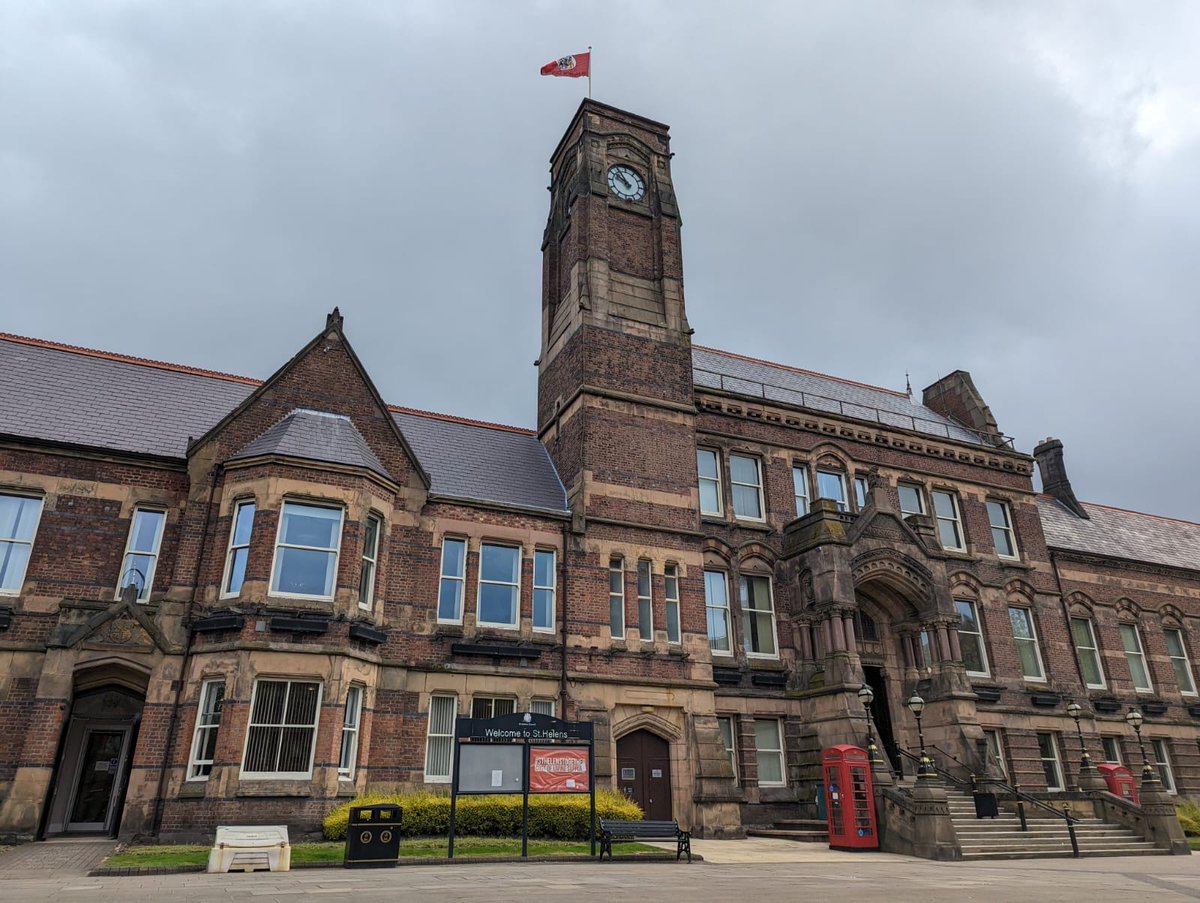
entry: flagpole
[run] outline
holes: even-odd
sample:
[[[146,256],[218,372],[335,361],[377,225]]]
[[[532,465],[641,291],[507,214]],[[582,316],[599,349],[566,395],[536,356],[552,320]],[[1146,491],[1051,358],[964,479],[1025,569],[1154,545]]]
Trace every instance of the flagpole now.
[[[590,100],[592,96],[592,69],[593,65],[592,46],[588,45],[589,62],[588,77],[588,85],[589,89],[588,94]]]

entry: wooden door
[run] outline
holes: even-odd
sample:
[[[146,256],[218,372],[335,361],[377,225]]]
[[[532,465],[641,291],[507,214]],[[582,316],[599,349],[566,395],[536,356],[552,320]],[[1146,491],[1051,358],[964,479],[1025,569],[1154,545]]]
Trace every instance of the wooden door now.
[[[617,745],[618,787],[625,796],[638,804],[647,820],[673,820],[671,792],[670,749],[668,741],[646,730],[638,730],[619,739]]]

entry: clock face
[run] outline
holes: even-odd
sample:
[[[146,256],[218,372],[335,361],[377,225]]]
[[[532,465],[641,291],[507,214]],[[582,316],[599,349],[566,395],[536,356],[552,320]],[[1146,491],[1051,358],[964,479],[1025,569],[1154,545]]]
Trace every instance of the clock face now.
[[[631,168],[625,165],[614,165],[609,169],[607,179],[610,190],[619,198],[633,201],[640,200],[645,194],[645,184],[641,177]]]

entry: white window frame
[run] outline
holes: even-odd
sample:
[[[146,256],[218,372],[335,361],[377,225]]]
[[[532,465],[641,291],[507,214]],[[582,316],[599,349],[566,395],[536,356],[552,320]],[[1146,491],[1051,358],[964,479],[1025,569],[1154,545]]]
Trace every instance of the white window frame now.
[[[841,499],[828,499],[836,502],[838,512],[846,512],[850,510],[846,479],[846,474],[842,471],[826,467],[817,467],[816,472],[816,491],[818,499],[829,498],[821,494],[820,479],[822,475],[836,477],[840,485]]]
[[[225,678],[206,680],[202,682],[197,705],[197,713],[187,771],[186,781],[206,782],[209,778],[215,760],[199,758],[205,737],[211,732],[219,735],[221,712],[225,691]],[[216,700],[213,711],[208,711],[211,696],[219,690],[220,698]],[[197,769],[208,765],[209,772],[201,774]],[[205,717],[213,719],[206,722]]]
[[[471,700],[471,718],[492,718],[517,712],[517,701],[515,697],[503,695],[489,694],[474,694]],[[476,705],[486,701],[491,714],[483,715],[475,715],[475,709]],[[497,715],[495,711],[497,702],[507,703],[511,710]]]
[[[1154,765],[1164,789],[1168,794],[1176,795],[1178,791],[1174,778],[1173,769],[1168,748],[1168,741],[1164,738],[1149,738]]]
[[[379,551],[384,527],[383,518],[373,512],[368,514],[364,529],[364,546],[362,550],[358,604],[360,609],[369,610],[373,608],[377,580]],[[365,540],[370,536],[370,526],[373,522],[375,526],[375,532],[373,548],[367,549]],[[367,590],[364,596],[364,584]]]
[[[652,586],[653,582],[653,569],[652,562],[646,559],[639,559],[637,563],[637,579],[638,627],[639,639],[644,642],[652,642],[654,637],[653,598]]]
[[[729,576],[727,572],[714,569],[704,569],[705,591],[706,629],[710,646],[710,652],[712,656],[727,657],[733,657],[732,622],[729,603]],[[729,649],[722,650],[714,647],[714,637],[708,615],[710,610],[723,611],[725,628],[724,640]],[[723,589],[724,605],[714,604],[710,599],[708,591],[709,583],[708,578],[709,574],[719,577]]]
[[[802,517],[809,513],[811,500],[811,490],[809,482],[809,469],[807,464],[793,464],[792,469],[796,517]]]
[[[1013,630],[1014,640],[1017,650],[1018,664],[1022,671],[1022,676],[1025,681],[1043,683],[1047,682],[1045,663],[1041,654],[1036,624],[1031,607],[1009,604],[1008,609],[1010,626],[1012,626],[1012,611],[1016,610],[1024,612],[1030,633],[1030,637],[1023,637],[1017,636],[1015,629]],[[1039,670],[1039,676],[1025,675],[1019,651],[1021,642],[1031,643]]]
[[[761,522],[766,521],[766,511],[764,494],[762,461],[757,457],[749,454],[729,453],[730,465],[731,503],[734,517],[739,520]],[[757,516],[740,513],[737,509],[736,496],[732,489],[737,487],[748,488],[754,488],[757,494],[759,515]],[[757,480],[755,484],[741,482],[734,479],[733,459],[741,459],[753,463]]]
[[[1000,728],[984,728],[983,732],[987,746],[988,755],[998,766],[1002,776],[1007,780],[1008,774],[1008,768],[1005,756],[1003,733]]]
[[[669,644],[677,645],[681,643],[681,616],[679,590],[679,570],[678,565],[672,563],[664,566],[664,596],[667,640]]]
[[[1050,738],[1050,743],[1053,754],[1053,758],[1048,758],[1043,755],[1039,744],[1039,761],[1042,765],[1044,775],[1046,762],[1050,761],[1054,763],[1058,781],[1058,785],[1052,786],[1047,782],[1047,791],[1052,792],[1061,792],[1066,790],[1066,778],[1063,768],[1061,751],[1057,734],[1053,732],[1037,731],[1035,735],[1035,742],[1043,736]]]
[[[556,703],[554,699],[546,698],[534,698],[530,700],[529,711],[534,714],[540,714],[555,717]]]
[[[255,679],[247,719],[239,778],[245,780],[298,780],[311,779],[313,772],[316,745],[323,699],[323,682],[317,680],[262,677]],[[312,734],[308,757],[308,770],[300,772],[252,772],[245,770],[251,732],[253,727],[280,727],[280,745],[283,739],[283,728],[311,728]],[[297,684],[315,684],[317,688],[317,697],[314,709],[313,721],[312,725],[281,723],[257,723],[253,721],[255,705],[260,687],[263,682],[284,683],[288,686],[281,709],[285,718],[293,686]],[[281,747],[277,747],[276,758],[278,760]]]
[[[1181,628],[1166,626],[1163,631],[1168,655],[1182,696],[1198,696],[1195,676],[1188,655],[1184,633]],[[1172,654],[1169,634],[1174,634],[1179,644],[1180,655]],[[1189,682],[1189,688],[1185,688],[1179,680],[1181,673],[1186,676]]]
[[[520,546],[496,542],[484,542],[480,544],[479,569],[476,605],[476,622],[478,626],[506,629],[517,629],[520,624],[522,560],[522,550]],[[514,600],[512,608],[514,621],[510,622],[491,622],[482,620],[481,607],[484,585],[511,587]],[[506,549],[516,553],[515,582],[488,580],[484,579],[484,559],[488,548]]]
[[[115,598],[120,599],[124,586],[123,581],[129,567],[127,563],[131,556],[151,558],[152,562],[148,574],[144,575],[144,592],[139,592],[136,602],[141,603],[148,602],[152,594],[155,577],[161,551],[161,545],[167,518],[167,511],[161,507],[150,505],[137,505],[132,511],[126,545],[121,561],[121,571],[118,576]],[[153,551],[133,550],[131,546],[135,533],[138,515],[142,512],[161,515],[153,543]]]
[[[774,660],[779,658],[779,646],[773,595],[773,581],[770,576],[750,572],[739,574],[738,584],[739,604],[741,611],[743,642],[743,649],[747,658]],[[751,634],[749,627],[750,613],[767,614],[771,625],[771,637],[774,653],[754,652],[749,647]],[[750,597],[749,588],[749,580],[762,580],[766,582],[769,607],[765,612],[747,607]]]
[[[897,485],[897,497],[899,505],[899,509],[902,519],[913,514],[922,515],[926,515],[924,487],[921,484],[912,482],[908,480],[900,480]],[[909,489],[915,492],[919,509],[915,511],[905,510],[903,499],[902,489]]]
[[[439,572],[438,592],[436,602],[437,622],[445,624],[462,624],[463,619],[467,562],[469,551],[469,544],[467,538],[454,536],[443,536]],[[450,581],[456,584],[456,618],[442,618],[441,603],[443,586],[446,581]],[[461,544],[462,552],[461,560],[462,566],[462,572],[456,575],[447,575],[446,570],[446,550],[449,543]]]
[[[957,494],[951,490],[935,489],[931,493],[931,500],[939,542],[944,550],[958,552],[966,552],[966,540],[962,522],[961,510]],[[943,541],[941,526],[942,522],[953,523],[959,545],[954,546],[948,545]],[[937,499],[939,495],[948,498],[952,508],[953,516],[946,516],[939,513],[937,507]]]
[[[716,510],[704,510],[703,493],[699,493],[698,503],[701,515],[706,516],[724,516],[721,474],[721,458],[719,452],[710,448],[697,448],[697,462],[698,484],[710,483],[715,489],[717,505]],[[715,477],[701,475],[701,456],[706,456],[712,461]]]
[[[754,718],[755,726],[760,722],[774,722],[778,748],[773,749],[769,748],[765,749],[759,744],[759,736],[756,728],[755,732],[755,746],[758,783],[760,787],[787,787],[787,768],[783,737],[783,726],[782,721],[779,717]],[[764,781],[762,775],[761,758],[765,753],[778,756],[782,780],[778,781]]]
[[[975,637],[977,642],[983,669],[979,671],[965,670],[969,676],[990,677],[990,669],[979,606],[974,600],[957,597],[954,601],[956,608],[962,604],[970,607],[977,630],[973,631],[963,629],[963,622],[959,625],[958,630],[961,650],[964,636]],[[962,614],[960,610],[960,619]]]
[[[729,758],[734,777],[735,785],[740,785],[740,779],[737,755],[737,715],[718,715],[717,718],[719,731],[721,735],[725,751]],[[728,725],[728,734],[721,726]]]
[[[448,693],[433,693],[430,697],[427,719],[427,742],[423,773],[425,783],[450,783],[452,779],[453,765],[453,750],[458,704],[458,696]],[[445,774],[431,774],[429,769],[432,749],[435,741],[444,741],[447,745],[446,763],[447,769]],[[448,727],[445,733],[434,733],[434,708],[438,701],[449,701],[451,709],[448,721]]]
[[[363,685],[353,684],[348,688],[339,745],[338,779],[352,781],[356,775],[364,691]],[[349,742],[349,754],[347,755],[347,742]]]
[[[1096,665],[1100,679],[1099,683],[1089,683],[1082,665],[1080,669],[1080,676],[1088,689],[1105,689],[1107,685],[1103,662],[1095,632],[1095,626],[1091,618],[1072,615],[1069,619],[1069,631],[1080,662],[1085,652],[1089,652]],[[1074,622],[1083,622],[1086,626],[1091,646],[1084,646],[1080,645],[1074,631]]]
[[[624,558],[612,557],[609,562],[608,572],[609,578],[609,614],[610,638],[618,640],[625,640],[626,618],[625,606],[626,597]],[[620,623],[618,631],[613,614],[619,611],[620,615]],[[614,578],[618,580],[619,592],[614,587]]]
[[[338,574],[340,566],[340,552],[345,515],[345,509],[339,505],[309,501],[301,499],[284,499],[280,507],[270,579],[270,595],[274,597],[332,601],[336,595]],[[283,592],[279,590],[277,585],[280,574],[277,570],[279,563],[279,553],[282,548],[321,552],[333,554],[333,577],[330,594],[325,595]],[[339,515],[336,530],[336,545],[332,548],[287,544],[282,542],[287,505],[336,511]]]
[[[998,499],[986,499],[985,505],[992,534],[993,544],[998,557],[1005,560],[1020,560],[1020,553],[1016,538],[1011,506],[1009,502]],[[1013,552],[1009,553],[1001,552],[999,547],[996,543],[996,536],[997,530],[1005,536]],[[1003,517],[1004,523],[996,524],[992,517],[994,505]]]
[[[28,571],[28,566],[32,559],[32,550],[37,537],[37,532],[40,525],[40,519],[45,507],[45,500],[42,496],[18,493],[4,492],[0,496],[37,502],[37,508],[29,540],[17,539],[15,535],[11,537],[0,537],[0,551],[9,546],[28,545],[28,554],[15,587],[11,589],[0,588],[0,596],[19,596],[22,591]]]
[[[860,512],[866,508],[869,500],[870,492],[870,487],[868,478],[863,476],[855,475],[853,478],[854,496],[857,509]]]
[[[1145,647],[1139,626],[1135,623],[1126,621],[1118,623],[1118,631],[1122,641],[1122,647],[1130,674],[1131,684],[1136,692],[1147,693],[1153,693],[1153,677],[1150,671],[1149,660],[1145,653]],[[1139,685],[1135,676],[1131,656],[1137,657],[1140,661],[1146,677],[1146,686]],[[1126,644],[1126,628],[1129,629],[1136,642],[1137,647],[1136,651],[1129,650]]]
[[[556,550],[535,548],[533,562],[533,591],[531,616],[532,628],[535,632],[553,633],[556,629],[557,617],[557,598],[556,594],[557,580],[557,555]],[[538,582],[538,566],[539,556],[550,556],[550,584],[543,585]],[[539,596],[544,599],[548,595],[550,621],[548,625],[538,625]]]
[[[240,585],[236,591],[231,589],[230,582],[233,575],[233,565],[236,554],[240,551],[245,551],[247,558],[247,569],[249,552],[253,530],[253,524],[257,514],[256,500],[252,498],[247,498],[236,501],[233,507],[233,516],[231,520],[225,565],[221,585],[221,599],[234,598],[240,595],[241,589],[244,584]],[[242,511],[248,507],[254,509],[250,515],[250,532],[244,543],[237,543],[236,538],[237,528]]]
[[[1101,735],[1101,752],[1104,759],[1103,764],[1110,764],[1121,765],[1122,761],[1119,736],[1114,735]],[[1110,741],[1116,756],[1110,758],[1107,745]]]

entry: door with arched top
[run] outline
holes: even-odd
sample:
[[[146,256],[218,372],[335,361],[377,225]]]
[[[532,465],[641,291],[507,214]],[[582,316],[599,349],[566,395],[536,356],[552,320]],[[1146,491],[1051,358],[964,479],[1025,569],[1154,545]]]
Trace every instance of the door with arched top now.
[[[625,796],[638,804],[647,820],[670,820],[674,818],[671,791],[670,748],[668,741],[646,730],[638,730],[617,739],[618,788]]]

